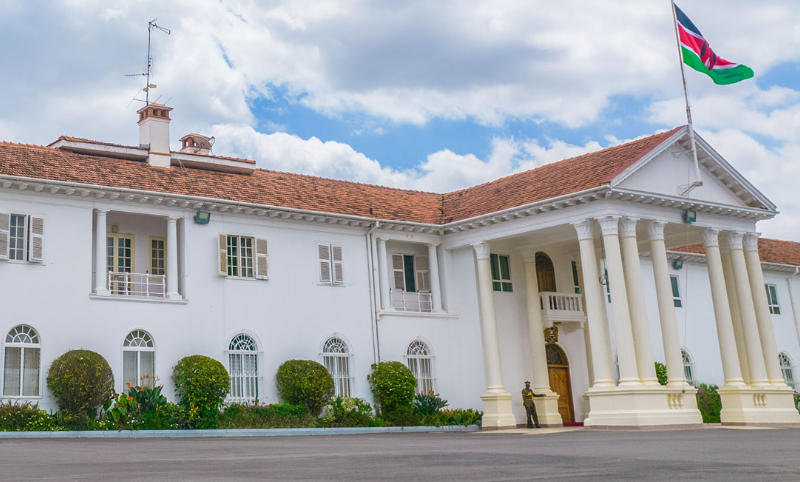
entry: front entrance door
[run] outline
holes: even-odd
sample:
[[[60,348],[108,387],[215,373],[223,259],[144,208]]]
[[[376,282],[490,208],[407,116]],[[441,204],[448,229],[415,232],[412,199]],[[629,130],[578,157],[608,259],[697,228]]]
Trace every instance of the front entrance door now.
[[[539,292],[555,292],[557,291],[556,287],[554,266],[550,258],[545,254],[541,252],[537,252],[535,258]]]
[[[569,371],[568,361],[564,352],[557,344],[546,344],[546,350],[547,356],[549,381],[551,390],[559,395],[558,405],[558,409],[564,423],[570,423],[574,422],[574,414],[571,389],[571,383]]]

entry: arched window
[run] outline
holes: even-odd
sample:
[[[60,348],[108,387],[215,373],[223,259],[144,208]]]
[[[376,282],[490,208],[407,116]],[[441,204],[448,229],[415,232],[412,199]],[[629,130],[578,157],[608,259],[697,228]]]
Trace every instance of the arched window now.
[[[780,366],[783,378],[786,384],[793,389],[797,391],[795,384],[793,373],[793,364],[791,359],[786,352],[779,353],[779,358]]]
[[[681,353],[684,367],[684,375],[686,380],[688,384],[692,385],[696,385],[696,381],[694,371],[694,363],[692,358],[686,349],[681,349]]]
[[[538,288],[540,292],[556,292],[555,273],[554,266],[550,258],[545,253],[539,252],[535,256],[538,284]]]
[[[255,403],[258,397],[258,347],[253,338],[245,334],[239,334],[232,339],[229,345],[229,357],[230,391],[229,400],[238,403]]]
[[[13,397],[39,397],[40,359],[40,343],[38,334],[35,329],[27,325],[18,325],[11,329],[5,340],[5,354],[3,395]]]
[[[155,382],[155,369],[154,360],[155,350],[153,340],[149,333],[143,330],[134,330],[128,334],[123,343],[123,392],[127,393],[129,387],[153,387]]]
[[[342,397],[350,397],[351,390],[350,383],[349,350],[345,341],[337,337],[332,337],[326,341],[323,347],[323,363],[325,367],[333,377],[335,384],[335,395]]]
[[[432,369],[432,356],[431,351],[427,344],[419,340],[414,340],[409,345],[407,351],[407,363],[408,367],[417,380],[417,391],[420,393],[426,393],[434,391]]]

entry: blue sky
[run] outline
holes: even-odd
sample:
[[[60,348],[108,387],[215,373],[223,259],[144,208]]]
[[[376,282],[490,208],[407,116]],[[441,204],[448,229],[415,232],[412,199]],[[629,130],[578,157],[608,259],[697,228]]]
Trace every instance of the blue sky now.
[[[559,2],[510,0],[461,0],[386,2],[311,0],[256,2],[249,0],[191,0],[155,1],[52,0],[44,7],[34,2],[0,0],[0,59],[5,67],[5,99],[0,105],[0,140],[46,144],[63,134],[127,144],[138,142],[134,111],[142,104],[130,102],[143,80],[124,76],[144,69],[147,21],[156,18],[173,34],[153,33],[155,95],[173,107],[172,140],[190,131],[216,135],[215,153],[253,158],[262,167],[437,192],[458,189],[685,124],[681,82],[669,2],[563,0]],[[697,131],[783,211],[778,220],[759,224],[767,236],[800,240],[800,201],[795,193],[800,177],[800,9],[797,1],[687,0],[677,2],[723,58],[752,66],[757,77],[733,86],[717,86],[701,73],[686,71]]]

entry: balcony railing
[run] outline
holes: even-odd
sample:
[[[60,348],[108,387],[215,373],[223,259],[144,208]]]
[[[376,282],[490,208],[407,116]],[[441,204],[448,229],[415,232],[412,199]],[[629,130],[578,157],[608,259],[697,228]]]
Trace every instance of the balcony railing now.
[[[579,294],[548,292],[540,292],[540,296],[543,321],[575,321],[580,322],[586,320],[582,299]]]
[[[165,275],[156,275],[136,273],[118,272],[108,272],[107,283],[107,287],[111,295],[144,297],[151,298],[164,298],[166,294],[166,279]]]
[[[432,312],[433,305],[432,300],[432,296],[430,292],[415,292],[393,291],[391,293],[391,304],[394,309],[398,311],[415,312]]]

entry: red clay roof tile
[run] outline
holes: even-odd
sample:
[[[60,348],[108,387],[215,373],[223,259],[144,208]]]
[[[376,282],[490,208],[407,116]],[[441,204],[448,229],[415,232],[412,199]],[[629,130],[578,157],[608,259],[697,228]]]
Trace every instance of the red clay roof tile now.
[[[758,243],[759,257],[762,262],[800,266],[800,242],[789,241],[766,238],[759,238]],[[696,244],[677,248],[672,248],[671,251],[684,252],[698,254],[705,254],[705,250],[703,244]]]

